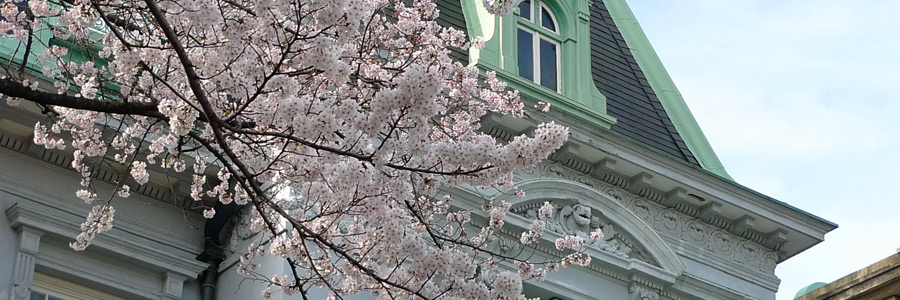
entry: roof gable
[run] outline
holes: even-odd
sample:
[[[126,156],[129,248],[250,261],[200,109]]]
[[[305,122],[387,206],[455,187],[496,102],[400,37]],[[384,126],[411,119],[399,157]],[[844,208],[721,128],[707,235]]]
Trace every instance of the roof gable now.
[[[590,8],[590,19],[592,62],[592,75],[596,86],[607,98],[608,113],[619,120],[611,130],[633,141],[692,165],[698,166],[720,176],[730,179],[706,139],[655,53],[632,13],[623,0],[594,1]]]
[[[591,7],[590,14],[592,57],[592,76],[597,87],[607,98],[607,109],[609,114],[617,118],[618,122],[611,127],[612,131],[664,153],[694,165],[701,166],[676,129],[637,62],[603,1],[596,1]]]

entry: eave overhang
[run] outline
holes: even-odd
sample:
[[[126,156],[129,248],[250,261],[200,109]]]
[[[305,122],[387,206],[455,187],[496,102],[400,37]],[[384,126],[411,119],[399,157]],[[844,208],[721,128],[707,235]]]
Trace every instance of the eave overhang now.
[[[484,119],[483,130],[502,139],[528,132],[538,123],[554,121],[569,127],[569,141],[550,158],[568,167],[676,210],[691,217],[777,252],[779,263],[823,241],[825,234],[837,228],[835,224],[715,174],[672,157],[668,157],[607,130],[579,123],[562,111],[552,110],[547,113],[529,111],[526,118],[518,119],[507,116],[492,115]]]

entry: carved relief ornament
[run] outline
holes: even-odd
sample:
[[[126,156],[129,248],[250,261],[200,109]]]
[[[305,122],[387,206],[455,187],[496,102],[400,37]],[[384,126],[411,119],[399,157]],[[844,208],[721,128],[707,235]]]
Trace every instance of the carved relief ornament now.
[[[621,188],[597,179],[590,175],[574,171],[558,163],[544,163],[539,165],[520,169],[515,173],[515,181],[537,178],[560,178],[586,185],[608,196],[636,215],[660,235],[670,240],[681,241],[698,248],[724,260],[733,262],[735,265],[769,275],[773,274],[778,257],[774,251],[701,221],[670,208],[665,207],[646,198],[631,193]],[[597,211],[591,214],[596,215]]]
[[[626,259],[634,258],[656,266],[660,266],[648,256],[643,246],[636,244],[635,239],[628,233],[619,231],[616,224],[603,216],[602,212],[592,208],[574,199],[547,199],[545,200],[535,200],[514,206],[509,210],[513,213],[533,220],[538,218],[538,210],[545,201],[550,202],[554,208],[553,213],[547,223],[547,230],[564,235],[575,235],[583,238],[588,245]],[[595,241],[590,238],[590,232],[597,230],[601,229],[604,234],[602,241]]]

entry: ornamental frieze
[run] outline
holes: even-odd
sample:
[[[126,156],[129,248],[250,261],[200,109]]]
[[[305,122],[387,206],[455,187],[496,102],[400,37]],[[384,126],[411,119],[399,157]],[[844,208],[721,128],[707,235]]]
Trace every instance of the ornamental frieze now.
[[[646,262],[652,265],[659,266],[659,264],[651,259],[644,247],[636,243],[634,237],[628,233],[617,229],[619,225],[605,217],[602,212],[579,202],[578,199],[540,199],[516,205],[510,208],[510,212],[535,221],[538,217],[538,211],[545,201],[551,203],[554,208],[550,218],[547,222],[547,230],[564,235],[572,235],[582,237],[587,245],[623,258],[632,258]],[[589,237],[589,233],[600,228],[604,234],[603,240],[596,241]]]
[[[680,241],[689,247],[694,247],[742,267],[767,274],[773,274],[777,261],[777,254],[773,251],[753,242],[711,225],[703,221],[681,213],[674,209],[666,207],[646,198],[634,194],[622,188],[612,185],[586,174],[573,171],[558,163],[544,163],[539,165],[518,170],[515,174],[516,181],[533,178],[544,178],[548,177],[564,179],[580,183],[589,186],[606,195],[629,210],[670,243]],[[583,224],[582,216],[578,216],[571,221],[580,220]],[[592,209],[591,216],[600,214]]]

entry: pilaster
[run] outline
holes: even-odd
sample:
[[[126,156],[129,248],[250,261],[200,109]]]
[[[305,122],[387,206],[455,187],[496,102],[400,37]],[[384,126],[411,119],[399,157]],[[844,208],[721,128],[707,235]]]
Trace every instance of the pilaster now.
[[[21,226],[16,228],[18,236],[19,247],[13,271],[13,278],[10,298],[14,300],[25,300],[30,298],[31,290],[33,285],[35,262],[40,246],[40,239],[44,232],[25,226]]]

